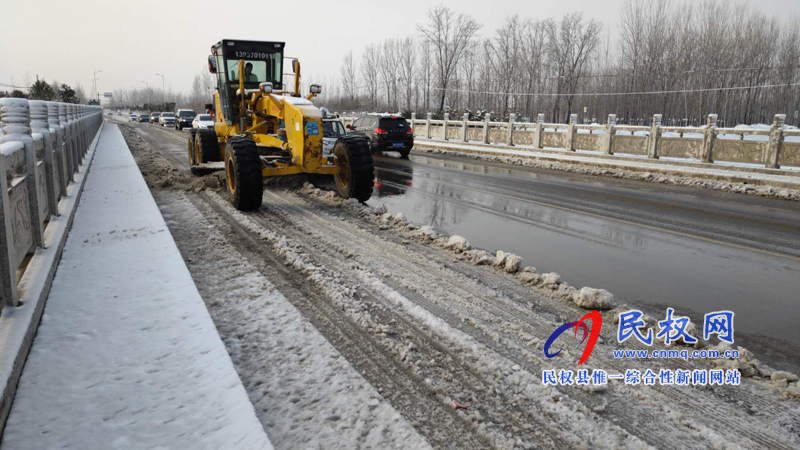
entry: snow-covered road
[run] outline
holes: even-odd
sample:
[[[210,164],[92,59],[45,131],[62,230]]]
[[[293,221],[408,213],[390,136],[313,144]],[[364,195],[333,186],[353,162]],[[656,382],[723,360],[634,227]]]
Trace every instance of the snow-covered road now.
[[[188,181],[159,154],[159,142],[129,132],[129,142],[237,368],[259,416],[276,448],[302,448],[316,445],[327,448],[418,448],[427,444],[437,448],[639,448],[677,446],[692,448],[791,448],[799,446],[800,409],[796,400],[788,399],[785,383],[748,379],[737,387],[628,386],[614,381],[604,389],[541,386],[542,369],[576,369],[577,343],[563,339],[561,356],[547,360],[542,353],[543,343],[560,324],[578,319],[586,312],[564,300],[574,292],[563,282],[533,283],[524,276],[473,263],[470,254],[445,250],[427,231],[307,188],[299,192],[267,189],[262,210],[245,215],[230,207],[215,175]],[[630,342],[620,346],[611,327],[604,327],[587,368],[623,372],[632,363],[612,358],[612,350],[647,348]],[[635,362],[638,369],[709,367],[695,361],[642,361]],[[168,146],[177,145],[173,132],[159,138]],[[613,324],[613,312],[607,312],[603,320]]]
[[[166,449],[273,448],[255,416],[254,410],[164,222],[116,125],[106,125],[101,133],[93,161],[36,336],[20,382],[3,436],[2,449]]]

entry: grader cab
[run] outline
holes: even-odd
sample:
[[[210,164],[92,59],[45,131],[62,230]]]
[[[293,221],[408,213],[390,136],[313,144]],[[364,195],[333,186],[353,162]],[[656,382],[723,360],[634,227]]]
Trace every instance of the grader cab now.
[[[356,136],[343,136],[338,139],[331,155],[323,155],[323,129],[321,111],[309,100],[321,92],[321,86],[312,85],[308,96],[302,97],[300,93],[300,66],[297,60],[291,62],[294,78],[294,88],[288,91],[283,84],[284,43],[231,40],[223,40],[212,46],[208,62],[209,71],[216,75],[217,87],[211,108],[214,112],[215,130],[192,130],[189,138],[188,149],[192,173],[197,175],[224,167],[231,201],[238,210],[252,210],[261,207],[264,178],[300,174],[333,175],[339,196],[366,201],[371,196],[374,179],[372,156],[366,139]]]

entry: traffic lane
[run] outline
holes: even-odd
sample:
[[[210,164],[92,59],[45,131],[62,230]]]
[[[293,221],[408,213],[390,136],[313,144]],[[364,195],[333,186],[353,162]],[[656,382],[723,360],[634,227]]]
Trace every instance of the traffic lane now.
[[[400,175],[412,165],[420,171],[415,175],[461,185],[466,188],[484,190],[497,195],[509,195],[549,205],[639,224],[762,250],[800,257],[800,203],[701,189],[613,179],[605,181],[583,175],[526,168],[510,168],[499,164],[483,163],[450,157],[413,156],[409,161],[376,156],[376,165],[387,176]],[[452,170],[434,170],[438,168]]]
[[[191,176],[188,154],[188,143],[189,131],[180,131],[154,124],[129,122],[121,124],[130,126],[133,129],[153,148],[159,151],[185,176]]]
[[[619,302],[638,307],[659,318],[669,305],[701,324],[704,313],[724,309],[736,311],[737,342],[758,352],[764,359],[779,367],[800,368],[800,354],[790,343],[800,339],[794,318],[800,316],[797,292],[800,263],[797,257],[764,249],[776,246],[771,234],[777,226],[784,234],[781,239],[800,239],[797,234],[780,228],[797,213],[795,203],[742,197],[743,203],[704,190],[671,192],[658,186],[613,183],[549,173],[497,173],[509,167],[493,167],[474,161],[446,158],[413,156],[408,160],[376,156],[376,189],[371,204],[384,203],[392,213],[402,212],[413,222],[433,225],[438,231],[465,236],[473,246],[487,249],[513,251],[542,272],[559,272],[569,284],[609,289]],[[689,233],[704,228],[715,235],[722,235],[744,217],[752,217],[753,229],[747,236],[760,246],[750,247]],[[659,204],[666,225],[708,219],[682,231],[641,223],[640,217],[648,218]],[[616,219],[622,209],[624,220]]]

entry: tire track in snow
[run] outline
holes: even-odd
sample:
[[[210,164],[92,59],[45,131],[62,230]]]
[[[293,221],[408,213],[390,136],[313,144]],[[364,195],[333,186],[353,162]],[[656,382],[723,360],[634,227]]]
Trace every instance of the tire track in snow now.
[[[791,448],[787,444],[791,439],[784,434],[787,430],[776,423],[756,421],[750,412],[744,412],[738,402],[743,401],[748,405],[758,405],[759,410],[766,409],[770,413],[767,419],[784,416],[791,422],[797,420],[797,406],[792,402],[776,402],[774,397],[762,388],[757,391],[743,387],[729,388],[719,396],[721,390],[667,387],[655,386],[650,395],[643,400],[641,388],[621,386],[618,390],[621,398],[609,399],[607,409],[612,417],[622,426],[649,440],[650,435],[658,437],[667,432],[666,439],[689,438],[691,446],[700,444],[691,440],[698,438],[710,438],[706,445],[727,441],[727,433],[734,433],[741,438],[749,439],[754,446],[767,446],[775,448]],[[398,268],[392,261],[404,262],[402,258],[395,258],[405,252],[387,250],[387,243],[376,229],[366,232],[341,221],[336,215],[322,214],[321,204],[297,205],[298,195],[287,193],[268,193],[271,199],[282,205],[278,208],[273,203],[267,205],[281,215],[281,208],[289,208],[290,212],[283,215],[290,221],[282,228],[302,227],[301,216],[315,223],[304,227],[306,234],[315,229],[331,232],[331,227],[344,230],[331,242],[358,242],[357,248],[363,247],[365,242],[374,242],[375,246],[364,252],[374,263],[374,267],[381,267],[389,274],[397,274]],[[618,373],[624,373],[624,361],[610,358],[611,350],[598,348],[593,355],[598,355],[598,360],[593,363],[595,367],[616,369]],[[504,313],[496,308],[499,302],[484,302],[481,308],[494,310],[493,315],[501,321],[512,321],[525,310],[509,310]],[[411,275],[416,285],[424,285],[426,277],[414,272],[415,266],[424,262],[417,259],[406,264],[406,272],[400,272],[399,280]],[[556,301],[546,301],[549,307],[561,305],[563,316],[575,315],[577,309]],[[461,285],[450,281],[454,278],[448,274],[433,277],[436,281],[448,284],[457,293]],[[538,330],[538,335],[543,341],[558,324],[548,325]],[[672,417],[677,433],[670,433],[664,426],[664,416]],[[536,321],[537,316],[515,325],[523,327]],[[435,266],[424,269],[423,273],[429,275],[437,270]],[[681,361],[677,365],[682,368],[697,368]],[[575,369],[575,366],[556,364],[556,368]],[[562,388],[565,395],[576,395],[574,390]],[[687,435],[679,432],[685,428],[695,430]],[[616,337],[605,332],[608,341],[612,342]],[[673,415],[669,412],[678,408],[681,414]],[[381,258],[384,251],[393,258]],[[516,290],[524,287],[514,281]],[[738,409],[736,417],[731,418],[731,413]],[[481,288],[479,283],[470,288]],[[777,437],[774,431],[782,431]],[[528,298],[532,290],[528,287]],[[479,294],[472,298],[483,298]],[[462,283],[469,280],[458,280]]]

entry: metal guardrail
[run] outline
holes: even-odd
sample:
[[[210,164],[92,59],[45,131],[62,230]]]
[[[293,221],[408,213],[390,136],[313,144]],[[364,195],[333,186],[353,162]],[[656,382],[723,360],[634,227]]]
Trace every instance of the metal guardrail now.
[[[5,175],[0,177],[0,307],[16,307],[19,303],[18,282],[35,250],[45,246],[44,233],[52,216],[59,215],[59,202],[67,193],[67,189],[81,165],[93,139],[102,125],[102,107],[46,101],[38,101],[4,97],[0,101],[0,172]]]
[[[459,120],[453,119],[446,113],[443,120],[433,120],[430,112],[424,120],[417,119],[416,114],[412,114],[411,123],[415,136],[465,142],[478,142],[486,144],[524,145],[537,149],[563,149],[568,151],[585,150],[611,155],[616,153],[638,155],[656,159],[663,157],[675,157],[709,163],[716,160],[742,163],[761,164],[768,168],[778,169],[782,166],[800,166],[800,142],[785,142],[785,136],[800,136],[800,130],[785,128],[785,114],[776,114],[770,129],[726,128],[717,128],[717,114],[708,114],[706,126],[700,127],[661,126],[661,114],[654,115],[651,126],[617,125],[615,114],[609,114],[606,124],[577,124],[577,115],[573,114],[567,124],[545,122],[543,113],[538,115],[536,122],[517,122],[513,113],[508,122],[495,122],[488,113],[483,122],[470,121],[467,113]],[[355,118],[345,117],[345,123],[351,123]],[[762,139],[744,138],[763,135]]]

